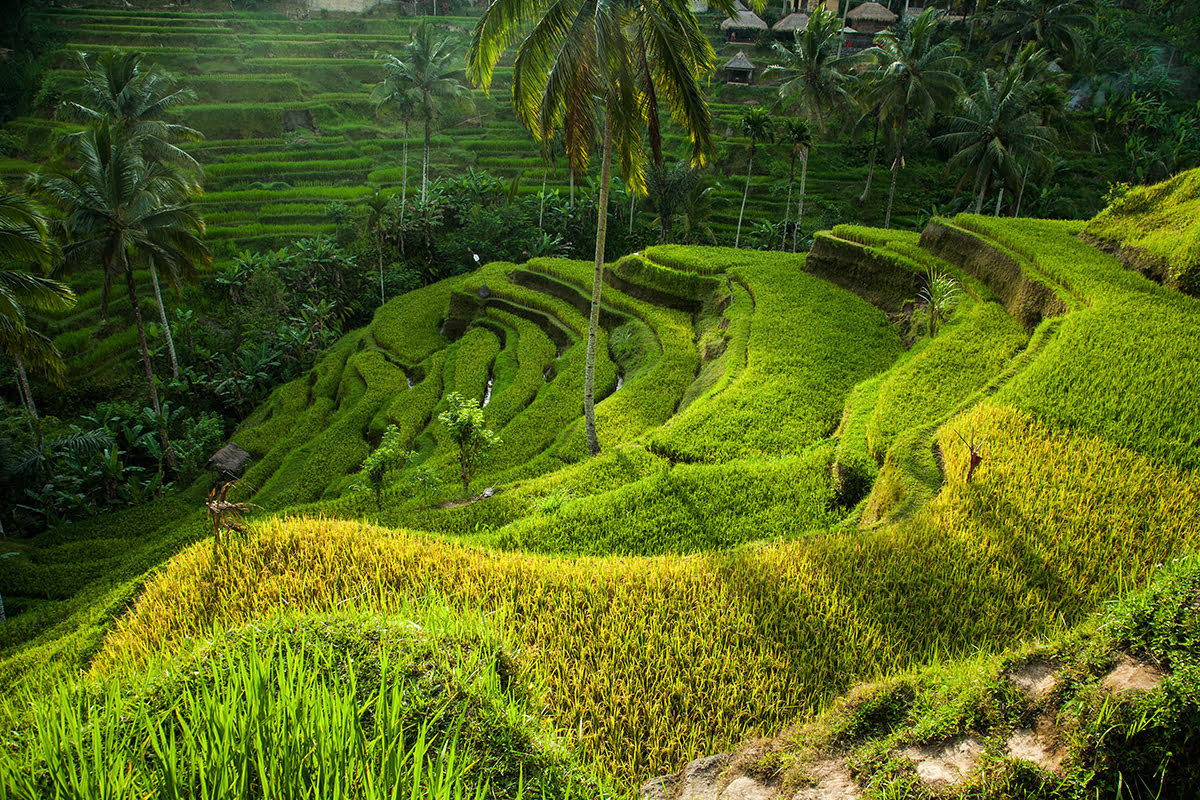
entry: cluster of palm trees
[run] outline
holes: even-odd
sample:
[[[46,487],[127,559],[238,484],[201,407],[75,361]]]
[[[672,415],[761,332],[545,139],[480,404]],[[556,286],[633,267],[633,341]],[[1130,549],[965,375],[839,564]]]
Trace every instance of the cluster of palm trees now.
[[[51,226],[28,198],[6,199],[7,222],[0,225],[27,246],[23,259],[64,271],[102,268],[101,305],[106,315],[113,286],[122,284],[131,304],[153,415],[159,422],[159,437],[166,465],[175,466],[150,352],[135,270],[148,270],[174,377],[179,374],[160,289],[159,272],[178,290],[183,279],[212,260],[202,240],[204,225],[192,202],[203,170],[178,144],[200,137],[196,131],[166,119],[169,109],[193,97],[189,91],[176,89],[170,75],[145,63],[140,53],[109,52],[97,57],[79,56],[86,78],[81,101],[64,103],[59,112],[87,123],[81,131],[65,137],[62,143],[70,168],[56,168],[31,180],[31,191],[56,210]],[[74,300],[67,287],[48,278],[6,269],[6,283],[22,287],[3,319],[5,352],[16,362],[25,408],[32,421],[38,418],[22,367],[27,360],[48,377],[62,379],[62,358],[48,341],[24,324],[21,306],[43,310],[63,310]],[[4,251],[6,259],[14,256],[10,246]]]

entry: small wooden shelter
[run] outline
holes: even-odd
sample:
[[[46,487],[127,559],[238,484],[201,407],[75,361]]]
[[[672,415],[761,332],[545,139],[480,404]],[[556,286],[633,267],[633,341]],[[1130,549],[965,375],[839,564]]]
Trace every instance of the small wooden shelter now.
[[[856,32],[863,34],[874,34],[884,31],[898,20],[898,16],[884,6],[876,2],[870,0],[849,11],[846,17],[848,24],[852,26]]]
[[[735,10],[735,16],[725,20],[720,24],[720,28],[726,35],[728,41],[751,41],[755,34],[768,31],[769,27],[766,22],[753,12],[746,8],[742,2],[738,0]]]
[[[723,66],[727,83],[748,84],[752,82],[755,67],[742,50],[738,53]]]
[[[249,453],[231,441],[215,453],[208,461],[206,465],[207,469],[218,473],[219,481],[223,483],[235,480],[241,477],[251,457]]]

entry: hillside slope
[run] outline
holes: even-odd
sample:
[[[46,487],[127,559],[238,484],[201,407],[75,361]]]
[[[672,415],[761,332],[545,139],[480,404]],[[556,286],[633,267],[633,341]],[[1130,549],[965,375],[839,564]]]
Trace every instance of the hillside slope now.
[[[39,621],[11,644],[0,667],[8,683],[50,681],[55,672],[88,665],[96,678],[145,667],[221,632],[280,614],[330,614],[347,607],[398,614],[418,597],[486,616],[546,683],[541,708],[600,774],[628,787],[816,711],[858,681],[1063,632],[1167,562],[1200,548],[1200,411],[1188,398],[1200,379],[1200,303],[1138,275],[1078,238],[1083,224],[964,216],[931,224],[921,236],[857,228],[837,228],[807,257],[710,248],[656,247],[614,265],[605,290],[597,415],[604,454],[585,458],[579,404],[587,265],[556,259],[497,265],[395,299],[366,328],[347,335],[303,378],[278,389],[234,437],[256,457],[238,491],[262,509],[248,537],[215,549],[195,511],[142,536],[149,542],[197,540],[150,575],[118,532],[58,531],[5,564],[0,591],[12,592],[14,576],[71,574],[82,591],[41,607]],[[452,447],[435,419],[452,391],[486,400],[485,418],[505,442],[486,459],[473,488],[493,487],[495,495],[461,504]],[[417,454],[412,467],[389,480],[381,513],[353,474],[390,423]],[[930,264],[959,278],[963,301],[934,339],[905,309]],[[984,442],[982,464],[967,482],[968,441]],[[110,559],[81,567],[74,556],[86,546]]]

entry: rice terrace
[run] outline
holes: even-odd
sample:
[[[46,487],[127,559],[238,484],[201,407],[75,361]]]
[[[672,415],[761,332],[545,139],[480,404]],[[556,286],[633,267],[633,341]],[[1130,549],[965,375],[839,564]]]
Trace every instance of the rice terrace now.
[[[1182,800],[1200,797],[1200,12],[1194,4],[1141,0],[649,0],[5,0],[0,22],[0,798],[289,798],[753,800]]]

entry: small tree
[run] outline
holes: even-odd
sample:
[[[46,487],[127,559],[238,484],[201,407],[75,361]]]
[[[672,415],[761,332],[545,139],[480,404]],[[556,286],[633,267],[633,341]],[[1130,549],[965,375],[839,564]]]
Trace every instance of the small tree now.
[[[474,476],[480,456],[489,448],[501,443],[500,438],[484,424],[483,412],[477,399],[465,399],[455,391],[446,398],[450,408],[439,415],[438,419],[448,430],[454,442],[458,444],[462,483],[464,493],[469,493],[470,480]]]
[[[941,321],[947,318],[957,305],[959,301],[961,291],[958,283],[954,278],[931,267],[926,274],[926,285],[920,293],[920,299],[927,304],[929,319],[929,332],[931,339],[935,336]]]
[[[361,475],[374,493],[378,510],[382,512],[382,490],[388,473],[407,464],[413,454],[401,448],[399,429],[394,425],[389,425],[385,432],[379,446],[364,459]]]

